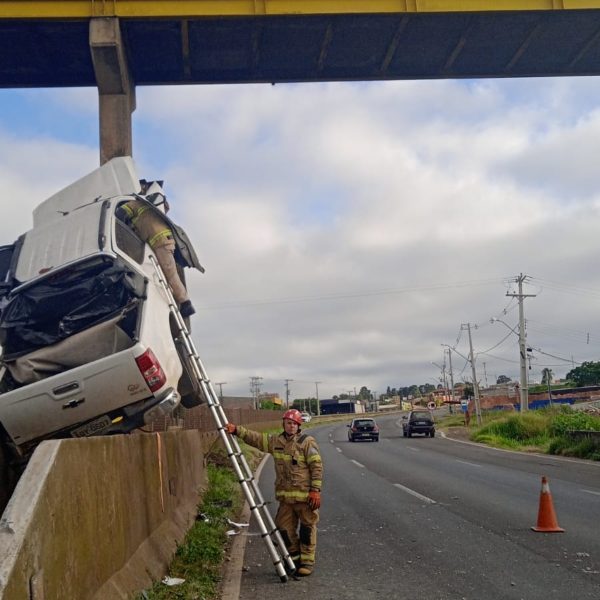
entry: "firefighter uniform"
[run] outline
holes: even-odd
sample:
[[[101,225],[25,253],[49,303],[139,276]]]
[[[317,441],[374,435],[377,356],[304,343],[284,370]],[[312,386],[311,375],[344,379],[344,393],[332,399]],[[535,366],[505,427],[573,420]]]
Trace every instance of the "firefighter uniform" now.
[[[189,300],[188,293],[179,276],[174,257],[176,246],[172,231],[156,212],[148,204],[138,200],[132,200],[119,207],[127,222],[129,222],[140,238],[150,245],[164,274],[167,281],[172,289],[174,298],[180,305]]]
[[[322,463],[318,444],[314,438],[299,431],[295,435],[258,433],[238,425],[236,434],[248,444],[272,455],[275,463],[275,494],[279,504],[275,522],[282,535],[293,562],[312,568],[314,564],[317,538],[317,524],[319,520],[319,511],[309,508],[309,492],[314,491],[320,492],[322,484]]]

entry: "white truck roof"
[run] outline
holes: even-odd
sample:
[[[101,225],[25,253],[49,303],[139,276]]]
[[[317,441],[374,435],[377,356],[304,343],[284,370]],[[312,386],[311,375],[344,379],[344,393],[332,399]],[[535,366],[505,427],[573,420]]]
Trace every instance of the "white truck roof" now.
[[[66,187],[44,201],[33,210],[33,224],[34,228],[44,225],[51,221],[61,218],[64,214],[82,205],[87,204],[100,197],[104,198],[139,193],[141,189],[134,162],[132,158],[127,156],[114,158],[92,172]]]
[[[22,284],[50,270],[95,254],[99,253],[99,239],[102,208],[102,202],[95,202],[66,214],[58,219],[40,224],[29,231],[24,236],[15,273],[16,279]]]

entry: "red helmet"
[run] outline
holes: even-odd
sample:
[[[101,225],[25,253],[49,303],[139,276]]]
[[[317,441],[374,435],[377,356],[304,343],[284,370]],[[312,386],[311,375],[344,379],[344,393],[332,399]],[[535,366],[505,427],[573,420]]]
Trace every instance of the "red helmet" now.
[[[301,412],[295,409],[288,409],[284,414],[282,418],[283,420],[288,419],[292,420],[300,426],[302,425],[302,417]]]

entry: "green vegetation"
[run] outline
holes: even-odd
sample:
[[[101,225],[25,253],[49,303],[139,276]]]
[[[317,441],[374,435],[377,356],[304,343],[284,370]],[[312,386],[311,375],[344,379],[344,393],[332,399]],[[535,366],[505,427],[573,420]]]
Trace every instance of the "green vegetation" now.
[[[572,381],[579,387],[591,385],[597,385],[600,381],[600,362],[591,361],[587,361],[567,373],[566,378]]]
[[[531,384],[528,389],[530,394],[539,394],[537,393],[547,394],[548,390],[547,384]],[[572,388],[574,387],[574,383],[571,381],[567,381],[560,384],[552,384],[550,387],[551,392],[557,390]]]
[[[228,518],[235,520],[241,510],[243,499],[240,486],[224,452],[216,450],[207,457],[208,488],[198,508],[198,518],[177,550],[169,569],[169,577],[185,579],[185,583],[170,587],[157,581],[151,589],[138,596],[138,600],[179,600],[216,599],[227,540],[226,531],[232,527],[226,522]]]
[[[526,451],[535,451],[558,455],[569,456],[594,460],[600,460],[600,437],[587,437],[570,433],[574,431],[600,431],[600,416],[577,411],[568,406],[561,406],[527,412],[523,414],[517,413],[506,414],[500,411],[484,412],[481,427],[471,420],[470,439],[497,447]],[[448,427],[456,426],[461,424],[458,416],[453,416],[443,421],[442,425]]]

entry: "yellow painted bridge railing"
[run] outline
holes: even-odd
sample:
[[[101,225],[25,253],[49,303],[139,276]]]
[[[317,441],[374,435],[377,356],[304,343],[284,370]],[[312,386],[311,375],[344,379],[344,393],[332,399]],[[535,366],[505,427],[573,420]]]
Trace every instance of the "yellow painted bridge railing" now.
[[[102,16],[115,16],[131,18],[152,18],[251,15],[315,14],[404,13],[482,12],[499,11],[542,11],[600,9],[600,0],[0,0],[0,19],[55,19],[86,18]]]

